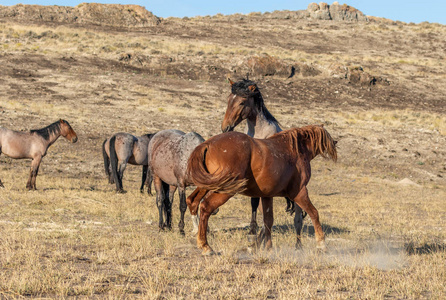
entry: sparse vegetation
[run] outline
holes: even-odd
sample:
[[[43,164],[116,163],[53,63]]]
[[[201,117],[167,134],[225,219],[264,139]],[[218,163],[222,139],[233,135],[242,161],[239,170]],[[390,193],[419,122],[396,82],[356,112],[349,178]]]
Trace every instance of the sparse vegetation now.
[[[0,195],[0,298],[40,297],[45,298],[141,298],[148,299],[243,298],[256,299],[343,298],[380,299],[384,298],[441,299],[446,296],[446,212],[444,202],[446,198],[446,140],[444,46],[446,27],[439,24],[405,24],[393,22],[348,23],[272,18],[265,14],[166,19],[157,27],[133,28],[16,23],[8,20],[0,24],[0,126],[20,130],[39,128],[59,118],[67,119],[79,136],[79,143],[72,145],[61,140],[51,147],[40,168],[36,192],[24,192],[30,162],[0,156],[0,177],[5,185]],[[234,196],[210,221],[212,245],[219,254],[213,257],[201,257],[193,236],[182,237],[175,228],[172,232],[158,232],[155,197],[139,193],[140,168],[128,166],[125,177],[127,194],[115,194],[105,179],[100,152],[103,140],[113,132],[124,131],[139,135],[171,128],[198,132],[206,138],[220,133],[220,123],[226,108],[226,97],[230,89],[227,78],[238,79],[245,76],[249,61],[257,59],[269,68],[277,66],[296,67],[295,75],[251,72],[250,79],[257,81],[270,111],[281,123],[283,128],[323,123],[338,142],[339,161],[335,164],[321,159],[313,160],[309,189],[311,199],[319,211],[328,246],[327,253],[316,253],[311,221],[305,218],[303,249],[295,250],[292,218],[285,214],[285,201],[275,200],[275,222],[272,251],[248,252],[246,236],[250,213],[249,198]],[[358,85],[341,76],[334,78],[332,66],[362,70],[390,81],[389,85]],[[178,201],[176,197],[173,224],[179,221]],[[193,228],[186,217],[186,233]]]

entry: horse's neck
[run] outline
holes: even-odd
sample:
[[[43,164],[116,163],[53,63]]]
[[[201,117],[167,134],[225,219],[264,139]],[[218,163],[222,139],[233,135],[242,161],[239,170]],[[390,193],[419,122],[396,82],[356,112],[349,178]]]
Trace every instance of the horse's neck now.
[[[278,132],[283,131],[277,123],[272,121],[268,121],[264,115],[259,113],[252,117],[247,119],[247,135],[251,136],[251,137],[264,139]]]
[[[48,139],[46,139],[42,137],[40,138],[43,140],[43,144],[46,149],[52,145],[61,135],[60,133],[51,133]]]

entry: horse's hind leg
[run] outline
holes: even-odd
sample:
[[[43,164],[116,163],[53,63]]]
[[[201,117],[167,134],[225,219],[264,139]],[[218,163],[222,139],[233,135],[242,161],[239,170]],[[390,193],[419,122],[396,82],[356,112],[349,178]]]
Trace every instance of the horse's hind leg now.
[[[147,176],[148,165],[143,165],[142,170],[142,181],[140,189],[140,192],[143,193],[144,191],[144,186],[146,182]]]
[[[210,215],[219,207],[228,201],[232,196],[232,195],[217,193],[213,193],[206,197],[200,204],[200,220],[198,233],[197,238],[197,246],[203,250],[202,255],[210,255],[214,253],[212,249],[207,242],[207,238],[206,233],[207,235],[208,222]]]
[[[165,203],[164,207],[165,209],[166,223],[165,224],[168,229],[172,229],[172,206],[174,199],[174,195],[177,188],[176,186],[169,186],[168,184],[164,183],[163,184],[163,185],[165,193]]]
[[[117,188],[117,192],[120,193],[124,193],[123,184],[122,182],[123,178],[123,174],[126,168],[127,163],[126,161],[119,163],[117,178],[118,176],[118,181],[116,184]]]
[[[198,226],[199,222],[198,215],[198,207],[201,201],[208,191],[204,189],[196,188],[186,199],[186,203],[189,208],[191,214],[193,226],[192,233],[193,235],[197,233],[198,231]]]
[[[154,185],[156,193],[156,203],[158,208],[159,216],[159,228],[160,230],[164,229],[164,222],[163,218],[165,198],[165,191],[164,193],[163,183],[159,177],[155,176],[154,179]]]
[[[184,219],[186,208],[187,210],[186,199],[185,188],[181,187],[179,189],[179,206],[181,217],[180,215],[179,228],[180,234],[184,235],[185,234],[184,231],[185,224]]]
[[[294,202],[298,204],[303,210],[307,212],[311,219],[314,227],[317,244],[317,248],[323,250],[325,249],[325,239],[319,219],[319,215],[317,209],[314,207],[309,198],[307,189],[305,186],[298,194],[294,199]]]

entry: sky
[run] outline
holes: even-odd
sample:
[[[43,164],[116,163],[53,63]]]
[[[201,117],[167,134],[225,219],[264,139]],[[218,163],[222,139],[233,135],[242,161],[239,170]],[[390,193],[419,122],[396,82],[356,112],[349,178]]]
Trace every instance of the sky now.
[[[211,15],[221,13],[225,15],[230,14],[239,13],[246,14],[252,12],[271,12],[275,10],[299,10],[306,9],[309,3],[314,2],[318,3],[321,1],[301,0],[227,0],[223,1],[203,0],[156,0],[152,1],[132,0],[97,0],[89,2],[103,3],[126,4],[135,4],[143,6],[149,11],[160,17],[189,17]],[[345,3],[358,9],[367,15],[381,17],[399,21],[419,23],[425,21],[446,24],[446,0],[427,0],[423,1],[417,0],[349,0],[347,1],[337,1],[341,4]],[[0,5],[8,6],[18,4],[58,5],[61,6],[74,6],[87,1],[65,0],[0,0]],[[334,1],[326,1],[329,5]]]

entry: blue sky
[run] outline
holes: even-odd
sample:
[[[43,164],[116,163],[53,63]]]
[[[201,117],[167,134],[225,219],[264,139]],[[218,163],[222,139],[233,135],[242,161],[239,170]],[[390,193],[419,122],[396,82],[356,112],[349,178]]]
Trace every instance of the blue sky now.
[[[178,17],[204,15],[214,15],[218,13],[226,14],[241,13],[274,11],[275,10],[295,10],[306,9],[309,3],[314,2],[318,3],[321,1],[285,0],[240,0],[236,1],[232,0],[219,1],[207,0],[157,0],[153,1],[131,0],[111,1],[97,0],[90,2],[105,3],[130,4],[137,4],[143,6],[148,10],[161,17],[167,17],[171,16]],[[351,0],[347,1],[339,1],[340,4],[346,3],[360,10],[367,15],[383,17],[395,20],[418,23],[424,21],[435,22],[446,24],[446,0],[428,0],[424,1],[404,0]],[[10,6],[20,3],[25,4],[53,5],[68,6],[74,6],[87,1],[65,0],[67,1],[55,0],[0,0],[0,5]],[[331,0],[326,3],[331,4]]]

